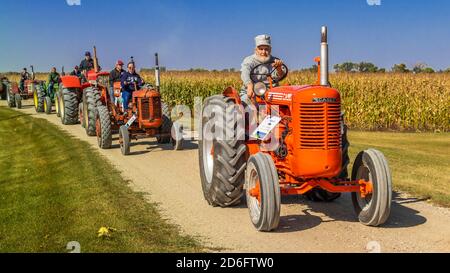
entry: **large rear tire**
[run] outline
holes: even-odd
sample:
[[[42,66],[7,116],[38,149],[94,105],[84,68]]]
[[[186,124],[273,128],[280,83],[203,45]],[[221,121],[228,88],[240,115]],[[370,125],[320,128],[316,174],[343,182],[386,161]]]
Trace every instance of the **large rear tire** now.
[[[34,89],[33,96],[33,98],[35,110],[37,113],[41,113],[44,112],[44,102],[46,94],[45,91],[41,85],[39,83]]]
[[[64,125],[68,125],[77,124],[78,122],[78,116],[79,100],[78,91],[77,89],[73,89],[65,88],[65,87],[61,85],[62,88],[60,102],[61,120]]]
[[[352,180],[355,181],[363,180],[372,183],[372,193],[363,198],[360,193],[352,193],[352,200],[355,211],[361,223],[368,226],[380,226],[386,222],[390,214],[392,199],[392,184],[391,173],[384,155],[379,151],[372,149],[370,149],[359,153],[355,160],[352,172]]]
[[[96,136],[96,120],[95,116],[96,106],[100,105],[100,101],[101,95],[99,90],[95,87],[87,87],[83,92],[83,97],[82,101],[83,107],[83,117],[84,121],[80,121],[85,125],[84,127],[88,136]]]
[[[103,149],[107,149],[111,148],[112,142],[112,133],[111,120],[109,112],[107,107],[102,105],[101,105],[96,108],[96,134],[99,147]]]
[[[243,119],[243,110],[235,108],[237,107],[233,99],[220,95],[207,98],[202,113],[201,136],[199,142],[199,161],[202,187],[205,198],[210,205],[225,207],[234,205],[238,203],[243,195],[243,187],[245,180],[244,173],[245,175],[246,161],[245,128],[239,124]]]
[[[272,159],[269,155],[262,153],[258,153],[252,156],[251,156],[247,164],[246,179],[245,183],[247,204],[249,211],[251,220],[255,227],[259,231],[272,231],[278,227],[280,218],[281,198],[280,188],[278,174],[274,163]]]

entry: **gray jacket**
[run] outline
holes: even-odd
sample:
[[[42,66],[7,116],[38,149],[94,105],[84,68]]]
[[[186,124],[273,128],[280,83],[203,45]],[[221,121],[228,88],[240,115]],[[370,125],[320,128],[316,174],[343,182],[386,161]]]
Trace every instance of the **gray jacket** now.
[[[240,94],[242,95],[246,94],[246,89],[248,84],[252,82],[252,78],[250,76],[251,71],[257,66],[261,64],[263,64],[256,58],[255,54],[252,55],[245,58],[241,65],[241,78],[244,84],[241,90]],[[264,63],[265,65],[259,67],[257,71],[254,72],[258,73],[267,73],[274,68],[270,65],[277,59],[279,58],[272,56],[269,60],[269,61]],[[265,76],[254,76],[253,81],[263,81],[267,80]]]

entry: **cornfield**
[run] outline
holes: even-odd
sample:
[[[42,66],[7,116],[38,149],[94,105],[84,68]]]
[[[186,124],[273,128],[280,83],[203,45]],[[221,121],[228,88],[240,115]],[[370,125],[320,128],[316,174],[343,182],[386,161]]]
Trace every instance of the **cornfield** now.
[[[390,73],[380,74],[350,73],[351,74],[338,73],[330,75],[330,83],[341,92],[346,121],[350,128],[365,130],[427,131],[446,132],[450,130],[450,73],[422,74],[394,74]],[[180,72],[171,71],[162,73],[161,86],[163,100],[172,105],[184,105],[193,106],[195,97],[207,97],[222,92],[226,87],[232,86],[239,90],[242,84],[238,73],[228,72]],[[290,74],[286,82],[290,84],[297,84],[301,85],[314,83],[317,77],[315,73],[301,72],[295,72]],[[154,75],[150,73],[145,73],[141,75],[148,82],[154,82]],[[45,74],[40,74],[39,78],[45,79]]]

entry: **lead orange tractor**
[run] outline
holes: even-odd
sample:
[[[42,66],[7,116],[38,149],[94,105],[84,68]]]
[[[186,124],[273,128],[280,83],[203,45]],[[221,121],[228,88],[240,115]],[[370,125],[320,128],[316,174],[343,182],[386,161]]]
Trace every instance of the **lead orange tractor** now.
[[[199,142],[199,162],[204,196],[210,205],[226,207],[239,203],[241,198],[245,194],[251,220],[258,231],[271,231],[279,226],[281,195],[305,195],[317,201],[331,201],[339,197],[341,193],[351,193],[353,205],[360,222],[367,226],[380,226],[389,218],[392,196],[391,176],[387,161],[381,152],[371,149],[359,153],[354,162],[351,178],[347,173],[347,165],[349,164],[347,132],[341,108],[341,97],[339,91],[331,87],[328,80],[328,54],[327,27],[322,27],[321,57],[316,59],[319,67],[317,84],[301,86],[282,85],[278,84],[289,74],[286,66],[261,74],[256,73],[256,68],[251,74],[256,95],[256,104],[259,109],[259,115],[255,115],[256,110],[246,112],[237,91],[230,86],[222,94],[207,98],[202,109],[201,134]],[[263,82],[259,81],[262,77],[266,78]]]
[[[109,149],[112,145],[112,130],[119,130],[119,144],[123,155],[130,155],[131,140],[136,139],[150,137],[156,137],[158,143],[162,144],[171,143],[175,150],[181,150],[183,142],[182,127],[176,122],[172,122],[168,106],[162,101],[160,93],[160,79],[159,72],[158,55],[155,53],[156,65],[155,73],[156,79],[156,87],[146,84],[140,88],[135,84],[135,90],[132,95],[127,112],[123,110],[123,106],[120,101],[121,95],[121,86],[120,82],[114,83],[114,93],[116,100],[112,102],[107,88],[101,88],[101,94],[100,105],[97,106],[95,115],[96,133],[99,147],[103,149]]]

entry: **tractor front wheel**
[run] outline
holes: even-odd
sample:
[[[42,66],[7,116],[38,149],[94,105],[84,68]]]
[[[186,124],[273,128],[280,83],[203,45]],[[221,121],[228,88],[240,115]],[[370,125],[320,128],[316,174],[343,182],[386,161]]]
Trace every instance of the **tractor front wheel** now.
[[[167,136],[157,136],[157,142],[161,144],[164,144],[171,143],[172,138],[168,134],[172,133],[171,132],[172,126],[173,124],[171,118],[170,111],[168,105],[163,102],[161,102],[162,118],[162,124],[160,128],[160,132],[161,134],[165,134]]]
[[[259,231],[271,231],[277,228],[280,220],[281,195],[278,174],[274,163],[271,157],[264,153],[258,153],[252,156],[251,156],[247,164],[246,179],[245,185],[247,204],[249,211],[251,220],[255,227]]]
[[[15,100],[15,96],[14,95],[11,91],[11,89],[9,85],[6,90],[6,95],[7,103],[10,108],[12,108],[16,106]]]
[[[103,149],[107,149],[111,148],[112,142],[112,132],[110,115],[107,107],[102,105],[101,105],[96,108],[96,134],[99,147]]]
[[[58,91],[55,95],[55,108],[57,117],[60,117],[61,116],[60,107],[60,92]]]
[[[174,149],[175,150],[180,151],[178,150],[183,150],[183,129],[182,125],[178,122],[174,122],[172,126],[171,133],[171,142]]]
[[[46,96],[44,102],[44,109],[45,113],[49,115],[50,114],[52,113],[52,101],[50,97]]]
[[[128,128],[124,125],[120,127],[119,132],[119,141],[122,154],[125,155],[125,156],[130,154],[130,136]]]
[[[352,181],[358,181],[362,180],[371,184],[372,191],[364,196],[360,193],[352,193],[352,200],[355,211],[361,223],[368,226],[380,226],[386,222],[390,214],[392,198],[392,182],[390,170],[387,162],[383,154],[379,151],[372,149],[360,152],[356,158],[352,171]]]
[[[20,95],[21,94],[15,94],[15,101],[16,107],[17,109],[21,109],[22,107],[22,99]]]

